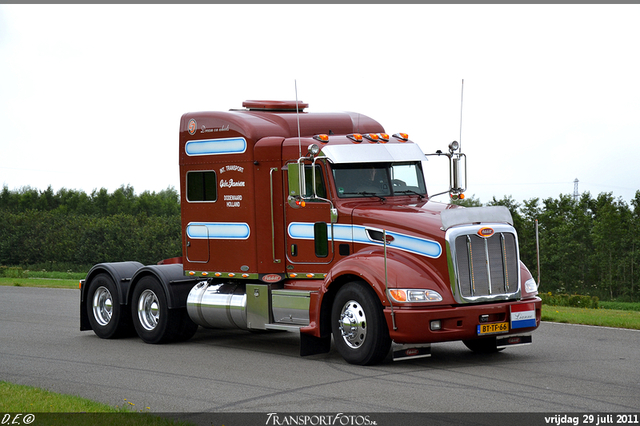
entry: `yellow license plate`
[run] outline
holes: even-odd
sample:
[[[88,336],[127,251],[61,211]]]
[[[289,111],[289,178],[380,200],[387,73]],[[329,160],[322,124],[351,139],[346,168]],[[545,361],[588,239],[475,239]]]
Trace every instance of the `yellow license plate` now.
[[[509,322],[502,322],[504,323],[481,324],[477,326],[477,334],[480,335],[494,334],[501,333],[505,333],[509,331]]]

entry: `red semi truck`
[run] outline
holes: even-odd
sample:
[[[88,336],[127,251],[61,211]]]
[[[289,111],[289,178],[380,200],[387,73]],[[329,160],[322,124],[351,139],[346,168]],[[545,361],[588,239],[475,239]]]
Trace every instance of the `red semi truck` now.
[[[338,352],[349,363],[365,365],[379,363],[391,353],[394,360],[429,356],[431,343],[460,340],[475,352],[490,352],[531,342],[531,333],[540,325],[541,307],[536,282],[519,258],[518,241],[509,210],[501,206],[466,208],[434,201],[426,188],[423,171],[427,156],[403,133],[389,135],[377,121],[358,113],[308,113],[308,105],[298,101],[245,101],[242,108],[225,112],[184,113],[180,122],[179,149],[183,257],[145,266],[137,262],[102,263],[95,265],[81,283],[81,330],[92,330],[101,338],[112,338],[135,332],[148,344],[190,339],[199,327],[294,331],[300,334],[301,356],[329,352],[332,338]],[[460,197],[466,186],[466,159],[454,141],[447,152],[431,154],[449,159],[451,197]]]

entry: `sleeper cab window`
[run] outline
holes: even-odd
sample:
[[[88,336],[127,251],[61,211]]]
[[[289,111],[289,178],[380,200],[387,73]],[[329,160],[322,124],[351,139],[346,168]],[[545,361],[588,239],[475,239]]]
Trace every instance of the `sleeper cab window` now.
[[[187,174],[187,202],[215,202],[217,199],[217,180],[215,171],[189,171]]]

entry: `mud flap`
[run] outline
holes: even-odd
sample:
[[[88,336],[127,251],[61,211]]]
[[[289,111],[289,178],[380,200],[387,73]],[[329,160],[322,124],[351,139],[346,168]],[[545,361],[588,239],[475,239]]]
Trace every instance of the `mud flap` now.
[[[316,337],[309,334],[304,333],[300,333],[300,356],[306,356],[327,353],[330,351],[331,345],[331,335],[324,337]]]
[[[496,347],[499,349],[507,347],[514,346],[527,345],[532,343],[532,337],[530,333],[525,335],[516,335],[496,336]]]
[[[422,358],[429,357],[431,356],[431,344],[398,344],[394,342],[392,345],[392,351],[393,361],[399,361]]]

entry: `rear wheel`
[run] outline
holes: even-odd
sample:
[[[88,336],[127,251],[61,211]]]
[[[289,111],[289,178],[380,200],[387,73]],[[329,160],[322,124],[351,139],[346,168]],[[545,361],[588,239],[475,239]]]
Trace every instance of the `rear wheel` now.
[[[352,364],[365,365],[371,365],[381,362],[388,354],[391,343],[381,304],[375,294],[366,283],[358,281],[344,285],[337,293],[332,309],[331,319],[332,331],[337,350],[346,361]]]
[[[155,277],[147,276],[140,279],[134,290],[132,299],[131,312],[135,329],[141,339],[147,343],[155,344],[187,339],[191,338],[196,331],[198,326],[188,316],[186,308],[178,309],[169,309],[164,289]]]
[[[86,300],[86,307],[91,327],[96,335],[105,339],[121,337],[130,329],[130,319],[128,311],[125,306],[120,306],[120,296],[117,288],[111,277],[107,274],[101,273],[92,278],[89,284]]]

